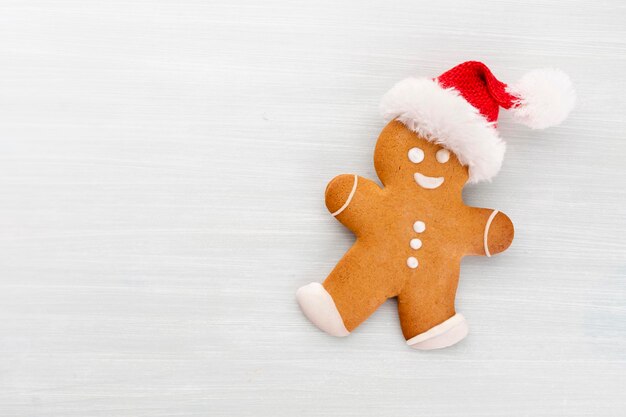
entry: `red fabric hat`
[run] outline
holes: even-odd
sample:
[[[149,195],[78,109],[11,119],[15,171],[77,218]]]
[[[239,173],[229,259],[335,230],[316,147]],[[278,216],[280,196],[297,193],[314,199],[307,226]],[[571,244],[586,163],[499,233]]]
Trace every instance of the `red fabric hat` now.
[[[382,99],[381,110],[386,120],[397,119],[427,140],[440,144],[454,153],[462,164],[469,167],[470,181],[474,183],[491,179],[497,174],[502,164],[506,145],[497,133],[496,124],[500,107],[512,110],[514,120],[535,129],[540,129],[560,124],[567,116],[575,104],[575,95],[569,77],[560,70],[552,69],[536,70],[524,75],[519,82],[509,85],[499,81],[482,62],[468,61],[453,68],[435,79],[423,78],[410,78],[397,83]]]

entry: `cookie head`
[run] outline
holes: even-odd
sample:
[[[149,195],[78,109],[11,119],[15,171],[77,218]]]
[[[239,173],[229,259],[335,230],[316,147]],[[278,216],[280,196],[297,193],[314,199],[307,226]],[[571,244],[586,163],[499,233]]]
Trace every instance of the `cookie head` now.
[[[385,186],[400,187],[409,191],[424,191],[441,192],[460,191],[468,180],[468,169],[462,165],[454,154],[440,145],[422,138],[416,133],[410,130],[403,124],[397,121],[391,121],[383,130],[380,135],[375,149],[374,162],[377,174]]]

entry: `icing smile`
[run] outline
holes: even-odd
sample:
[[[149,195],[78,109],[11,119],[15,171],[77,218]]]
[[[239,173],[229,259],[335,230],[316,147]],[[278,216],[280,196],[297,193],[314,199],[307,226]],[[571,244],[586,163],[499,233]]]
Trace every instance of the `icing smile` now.
[[[414,178],[417,184],[423,188],[428,189],[435,189],[442,185],[444,181],[444,177],[432,177],[426,176],[417,172],[414,174]]]

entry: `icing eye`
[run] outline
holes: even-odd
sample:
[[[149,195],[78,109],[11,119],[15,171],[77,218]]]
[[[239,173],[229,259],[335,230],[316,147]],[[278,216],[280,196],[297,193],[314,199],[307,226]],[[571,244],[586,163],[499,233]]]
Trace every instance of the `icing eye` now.
[[[422,162],[424,159],[424,153],[422,149],[415,147],[410,149],[408,153],[408,157],[410,161],[417,164],[418,163]]]
[[[438,162],[443,164],[444,163],[448,162],[450,157],[450,153],[448,150],[444,149],[440,149],[436,154],[436,158]]]

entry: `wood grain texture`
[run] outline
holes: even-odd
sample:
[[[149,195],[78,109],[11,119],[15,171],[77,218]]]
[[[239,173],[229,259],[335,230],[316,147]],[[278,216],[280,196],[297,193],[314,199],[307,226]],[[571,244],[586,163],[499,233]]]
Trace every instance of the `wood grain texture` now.
[[[0,2],[0,415],[13,417],[158,416],[493,416],[623,416],[626,412],[626,168],[626,24],[626,5],[620,1],[567,2],[537,1],[343,1],[144,1],[24,0]],[[435,75],[466,59],[484,59],[503,80],[511,82],[530,69],[556,65],[573,76],[580,104],[565,125],[538,133],[513,124],[505,113],[499,127],[509,146],[504,168],[493,183],[473,187],[464,193],[468,204],[496,207],[510,215],[516,226],[516,240],[505,255],[464,260],[457,306],[470,322],[470,337],[452,349],[421,354],[404,346],[394,302],[388,302],[353,334],[341,341],[322,334],[306,321],[295,303],[294,292],[300,285],[323,279],[354,239],[324,208],[324,186],[334,175],[353,172],[373,179],[372,149],[383,122],[376,111],[379,99],[393,83],[411,74]]]

